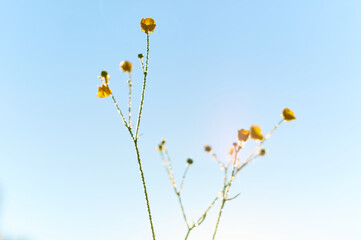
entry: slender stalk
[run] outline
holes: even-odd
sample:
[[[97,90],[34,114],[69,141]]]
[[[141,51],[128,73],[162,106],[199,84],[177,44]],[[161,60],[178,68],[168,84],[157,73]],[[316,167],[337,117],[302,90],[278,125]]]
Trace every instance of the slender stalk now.
[[[166,156],[167,160],[167,164],[169,172],[169,178],[171,182],[176,194],[177,194],[177,189],[174,177],[174,171],[172,165],[172,164],[167,148],[165,148],[164,152]]]
[[[180,192],[177,192],[178,199],[181,209],[182,214],[185,222],[189,230],[189,227],[190,229],[189,225],[186,215],[182,201]]]
[[[180,194],[182,190],[186,176],[187,173],[190,166],[191,165],[187,164],[186,168],[182,177],[181,183],[179,188],[178,193]]]
[[[128,125],[126,120],[124,116],[119,107],[119,105],[118,105],[116,100],[113,94],[111,94],[112,99],[117,109],[117,110],[120,115],[125,126],[131,134],[131,129],[129,127],[129,125]]]
[[[141,159],[139,151],[137,139],[134,136],[131,127],[127,124],[126,120],[119,107],[116,100],[112,94],[111,95],[111,96],[116,107],[121,117],[126,128],[127,128],[134,143],[134,146],[136,151],[137,159],[141,177],[142,183],[146,201],[147,209],[149,220],[151,227],[152,234],[153,240],[156,240],[152,217],[150,207],[149,199],[147,190],[146,185],[143,168],[142,166]]]
[[[174,174],[171,162],[170,157],[167,150],[165,146],[164,147],[164,152],[166,156],[167,161],[165,161],[165,159],[163,155],[163,153],[161,153],[162,160],[165,167],[170,181],[174,191],[177,196],[178,200],[181,210],[184,220],[189,230],[189,225],[184,208],[181,197],[181,187],[179,191],[176,186],[176,184],[174,178]],[[182,187],[186,172],[188,171],[186,170],[184,175],[183,176],[182,182],[181,186]],[[188,164],[188,166],[187,169],[189,166]]]
[[[229,183],[226,183],[226,177],[224,183],[223,197],[221,207],[218,216],[212,240],[214,240],[217,232],[220,221],[223,211],[226,201],[227,203],[227,199],[231,186],[231,185],[235,176],[236,170],[237,169],[236,166],[237,157],[239,150],[236,149],[235,151],[233,163],[232,168],[232,172],[231,177]],[[225,170],[225,178],[227,173]]]
[[[150,207],[149,199],[147,191],[143,169],[141,161],[141,159],[138,147],[137,139],[135,139],[132,135],[134,142],[134,144],[137,156],[138,164],[140,172],[142,182],[145,196],[149,220],[151,227],[152,234],[153,240],[156,240],[155,234],[152,217]]]
[[[246,161],[252,160],[251,159],[256,152],[260,149],[263,144],[272,134],[280,125],[281,124],[284,122],[284,119],[283,119],[279,121],[264,138],[264,139],[260,141],[260,142],[256,147],[251,154],[250,153],[246,159]]]
[[[129,127],[132,128],[131,119],[131,109],[132,103],[131,99],[132,91],[132,84],[131,73],[129,73],[129,78],[128,82],[129,88],[129,92],[128,107],[128,119]]]
[[[217,156],[212,150],[211,153],[211,154],[214,158],[219,165],[220,163],[220,165],[224,170],[226,167],[220,160]]]
[[[144,73],[143,90],[142,88],[141,100],[139,108],[139,112],[138,117],[136,128],[135,139],[138,139],[138,136],[140,123],[142,112],[144,101],[145,91],[147,75],[148,66],[149,56],[149,33],[147,33],[147,49],[146,60],[146,64]]]
[[[185,237],[185,240],[187,240],[192,229],[189,228]]]

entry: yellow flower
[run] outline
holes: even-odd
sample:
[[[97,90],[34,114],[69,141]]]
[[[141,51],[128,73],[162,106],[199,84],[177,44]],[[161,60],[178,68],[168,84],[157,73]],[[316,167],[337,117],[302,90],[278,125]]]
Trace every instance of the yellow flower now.
[[[140,23],[142,31],[143,31],[148,34],[149,32],[152,33],[153,33],[156,26],[154,19],[150,18],[142,18],[141,22]]]
[[[282,117],[283,117],[285,121],[291,121],[296,119],[296,118],[293,111],[291,109],[287,108],[285,108],[282,113]]]
[[[110,96],[112,92],[110,88],[105,84],[103,83],[99,88],[98,86],[98,90],[97,97],[102,98],[104,98]]]
[[[250,132],[251,136],[252,139],[259,140],[263,140],[264,137],[263,136],[262,131],[260,127],[255,125],[252,125],[251,128]]]
[[[132,70],[132,66],[133,67],[131,62],[127,61],[122,61],[120,64],[120,68],[125,72],[129,72],[129,74]]]
[[[205,145],[205,147],[204,147],[206,152],[211,152],[212,149],[211,148],[209,145]]]
[[[244,141],[244,142],[248,140],[250,132],[250,131],[243,129],[239,130],[238,131],[238,137],[239,141]]]
[[[231,155],[233,155],[234,149],[234,147],[231,147],[229,150],[228,154]]]

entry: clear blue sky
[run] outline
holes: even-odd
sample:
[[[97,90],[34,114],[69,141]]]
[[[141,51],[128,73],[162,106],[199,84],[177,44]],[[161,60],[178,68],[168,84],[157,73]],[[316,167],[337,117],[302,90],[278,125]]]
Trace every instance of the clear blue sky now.
[[[192,156],[195,161],[184,188],[184,202],[189,215],[195,218],[221,188],[222,172],[203,150],[204,144],[210,144],[224,160],[238,129],[257,124],[267,131],[277,122],[284,107],[292,107],[298,119],[281,127],[266,144],[268,155],[244,169],[233,188],[233,193],[241,192],[241,196],[227,205],[217,239],[278,240],[361,239],[361,172],[360,150],[361,94],[361,2],[356,0],[258,1],[68,1],[21,1],[1,0],[0,5],[0,72],[2,89],[0,97],[0,230],[7,239],[52,240],[151,239],[135,154],[128,135],[110,99],[96,98],[99,72],[106,68],[112,76],[111,86],[124,111],[127,106],[127,77],[118,69],[119,61],[128,60],[134,62],[134,103],[138,104],[142,77],[136,54],[145,51],[145,34],[140,30],[139,23],[142,17],[153,17],[158,25],[151,37],[151,56],[140,143],[158,240],[181,240],[186,230],[177,203],[155,147],[161,137],[165,137],[174,162],[177,178],[181,177],[187,157]],[[215,222],[215,210],[189,240],[210,240]]]

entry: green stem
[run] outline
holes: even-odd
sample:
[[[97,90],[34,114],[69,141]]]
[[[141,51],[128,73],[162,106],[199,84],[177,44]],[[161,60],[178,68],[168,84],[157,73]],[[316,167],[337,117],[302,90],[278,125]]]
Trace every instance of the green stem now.
[[[142,165],[139,151],[138,146],[137,139],[134,139],[133,137],[134,143],[134,144],[137,156],[138,164],[140,172],[142,182],[145,196],[149,220],[151,227],[152,234],[153,240],[156,240],[155,234],[152,217],[150,207],[149,199],[146,185],[145,180],[143,169]]]
[[[186,233],[185,240],[187,240],[192,229],[188,228],[187,235]]]
[[[113,94],[111,94],[112,99],[117,109],[117,110],[120,115],[125,126],[131,134],[132,134],[128,124],[127,123],[127,122],[119,107],[119,105],[118,105],[116,100]]]
[[[178,191],[179,195],[182,191],[184,183],[188,170],[190,166],[191,165],[187,164],[186,168],[182,177],[181,183]]]
[[[132,89],[132,82],[131,75],[129,72],[129,78],[128,82],[129,88],[129,93],[128,108],[128,119],[129,127],[132,128],[131,119],[131,109],[132,103],[131,99]]]
[[[238,170],[236,167],[236,163],[239,150],[236,150],[234,157],[232,168],[232,172],[231,177],[229,182],[227,184],[227,177],[226,179],[227,173],[227,169],[225,169],[225,177],[224,182],[223,197],[221,207],[218,216],[217,221],[212,239],[213,240],[214,240],[217,232],[220,221],[223,211],[226,201],[227,203],[227,198],[233,181],[237,172],[236,169]]]
[[[181,208],[182,214],[185,222],[189,230],[189,225],[185,212],[181,197],[180,193],[179,192],[175,193],[177,194],[179,203]]]
[[[138,136],[140,123],[142,112],[144,101],[145,91],[147,75],[148,66],[149,56],[149,33],[147,33],[147,49],[146,60],[146,64],[144,74],[143,88],[142,91],[141,100],[140,104],[138,117],[137,124],[136,128],[135,139],[138,139]]]
[[[139,152],[137,139],[134,136],[131,127],[127,124],[126,120],[119,107],[116,100],[112,94],[111,95],[111,96],[116,107],[121,117],[126,128],[127,128],[134,143],[135,148],[141,177],[142,182],[145,196],[148,214],[149,218],[149,222],[150,222],[153,239],[154,240],[156,240],[155,235],[151,212],[150,207],[149,199],[146,185],[145,180],[143,169],[141,161],[140,153]]]

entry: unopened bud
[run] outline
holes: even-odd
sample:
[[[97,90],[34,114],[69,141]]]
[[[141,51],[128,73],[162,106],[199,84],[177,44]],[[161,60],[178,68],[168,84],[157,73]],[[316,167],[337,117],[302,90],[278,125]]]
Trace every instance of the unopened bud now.
[[[262,148],[262,150],[261,148],[258,154],[260,156],[264,156],[266,153],[266,149]]]
[[[209,145],[205,145],[204,149],[205,149],[206,152],[211,152],[212,149],[211,148]]]

